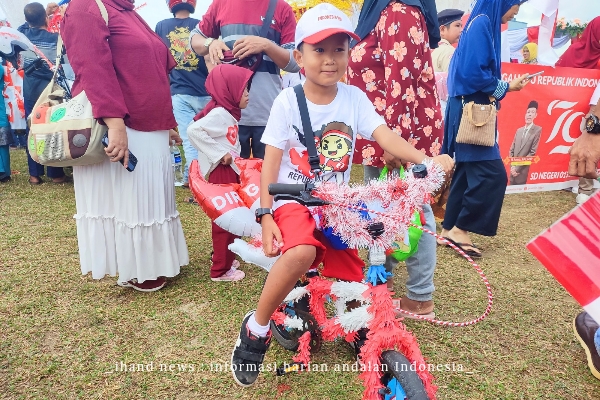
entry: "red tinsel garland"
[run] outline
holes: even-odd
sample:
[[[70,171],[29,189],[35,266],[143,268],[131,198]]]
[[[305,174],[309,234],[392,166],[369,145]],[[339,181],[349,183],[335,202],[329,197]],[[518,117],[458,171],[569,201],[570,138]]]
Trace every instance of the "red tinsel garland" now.
[[[293,358],[293,362],[301,363],[308,366],[310,362],[310,349],[311,335],[310,331],[306,331],[300,336],[299,340],[299,346],[297,354]]]
[[[396,319],[391,297],[386,285],[373,286],[369,284],[363,296],[371,302],[367,310],[373,317],[368,324],[369,331],[367,335],[367,340],[361,349],[360,358],[364,367],[359,377],[363,380],[364,387],[363,400],[377,400],[381,398],[378,392],[382,387],[381,380],[382,375],[380,357],[384,350],[395,350],[401,352],[414,367],[415,371],[422,381],[430,399],[434,400],[437,388],[433,383],[433,377],[430,372],[418,345],[416,338],[408,331],[403,323]],[[337,300],[331,292],[333,282],[319,277],[310,278],[308,286],[310,309],[321,329],[323,340],[332,341],[338,337],[344,337],[346,341],[351,342],[355,339],[356,332],[345,332],[337,317],[327,319],[325,304],[329,295],[333,301]],[[310,333],[306,332],[301,336],[299,350],[293,361],[307,365],[310,361]],[[286,316],[280,308],[273,314],[272,319],[279,324],[284,324]]]
[[[361,349],[360,356],[362,363],[369,367],[358,376],[363,380],[365,390],[363,394],[363,400],[372,400],[381,399],[378,390],[382,388],[381,381],[382,372],[373,366],[379,365],[381,352],[394,349],[405,355],[411,364],[415,365],[416,372],[422,381],[430,399],[434,400],[437,388],[432,382],[434,378],[429,371],[419,347],[416,339],[395,316],[391,297],[385,285],[373,286],[369,285],[370,296],[372,303],[369,307],[369,312],[374,318],[368,323],[369,329],[366,342]]]

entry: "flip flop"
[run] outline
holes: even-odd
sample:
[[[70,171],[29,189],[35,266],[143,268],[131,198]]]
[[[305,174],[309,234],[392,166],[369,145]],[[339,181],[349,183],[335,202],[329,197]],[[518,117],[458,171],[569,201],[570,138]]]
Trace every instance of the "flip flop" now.
[[[72,177],[65,175],[62,180],[58,181],[51,180],[52,183],[55,184],[62,184],[69,183],[73,181]]]
[[[479,248],[475,245],[471,243],[463,243],[457,242],[447,237],[444,237],[444,238],[464,252],[465,254],[474,259],[477,258],[477,259],[482,258],[482,253],[474,250],[466,249],[463,247],[472,247],[473,249],[477,249]],[[447,247],[451,247],[450,245],[446,245]]]
[[[32,181],[30,177],[29,179],[29,184],[34,186],[43,184],[44,182],[41,177],[37,177],[38,180],[36,181]]]

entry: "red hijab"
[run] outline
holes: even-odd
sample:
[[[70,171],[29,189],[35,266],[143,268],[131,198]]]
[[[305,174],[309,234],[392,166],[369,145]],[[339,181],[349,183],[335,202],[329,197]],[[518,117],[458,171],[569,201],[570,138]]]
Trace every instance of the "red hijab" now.
[[[213,109],[217,107],[225,108],[235,119],[239,121],[241,117],[241,110],[239,106],[242,96],[253,74],[251,70],[228,64],[219,64],[210,72],[206,80],[205,87],[207,92],[212,98],[205,108],[194,117],[194,122],[205,116]]]
[[[600,17],[596,17],[591,21],[583,32],[581,39],[572,44],[560,58],[556,64],[557,67],[567,67],[593,69],[600,69]]]

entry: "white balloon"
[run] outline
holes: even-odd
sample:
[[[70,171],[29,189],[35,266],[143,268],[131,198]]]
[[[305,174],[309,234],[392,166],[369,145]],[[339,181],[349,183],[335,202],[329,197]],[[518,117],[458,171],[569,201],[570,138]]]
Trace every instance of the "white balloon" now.
[[[252,246],[245,241],[241,239],[235,239],[233,243],[228,246],[229,250],[241,257],[244,262],[253,264],[258,266],[269,272],[273,265],[277,260],[280,256],[274,257],[268,257],[264,254],[263,249]]]
[[[261,233],[262,231],[261,227],[256,221],[254,213],[246,207],[239,207],[228,211],[219,217],[213,222],[223,229],[237,236],[253,236]]]

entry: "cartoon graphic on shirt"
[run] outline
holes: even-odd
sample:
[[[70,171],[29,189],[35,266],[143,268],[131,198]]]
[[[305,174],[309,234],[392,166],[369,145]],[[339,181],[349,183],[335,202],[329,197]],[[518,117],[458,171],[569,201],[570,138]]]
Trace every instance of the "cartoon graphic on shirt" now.
[[[323,126],[321,130],[314,132],[315,136],[315,145],[320,158],[319,162],[323,177],[325,181],[330,181],[334,180],[338,184],[344,183],[344,174],[348,169],[350,164],[353,151],[353,136],[352,129],[346,124],[339,122],[333,122]],[[306,178],[314,179],[314,174],[311,169],[308,159],[308,152],[304,149],[299,152],[296,148],[291,148],[289,152],[290,161],[297,169],[297,171],[304,177],[299,177],[293,176],[292,179],[306,181]],[[295,125],[293,127],[298,136],[300,142],[305,145],[305,137]]]
[[[326,125],[322,131],[323,133],[320,145],[317,149],[320,154],[320,160],[321,168],[324,173],[332,172],[337,184],[344,183],[344,174],[348,169],[350,161],[350,157],[353,151],[352,145],[353,143],[351,129],[347,125],[337,122]]]
[[[188,27],[177,27],[166,35],[170,43],[170,50],[177,63],[175,69],[179,70],[192,71],[196,70],[198,66],[199,60],[195,53],[191,49],[189,45],[189,39],[190,31]]]

